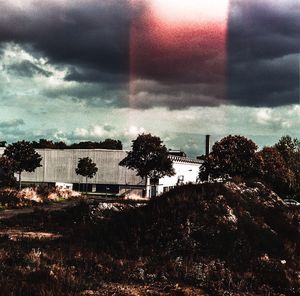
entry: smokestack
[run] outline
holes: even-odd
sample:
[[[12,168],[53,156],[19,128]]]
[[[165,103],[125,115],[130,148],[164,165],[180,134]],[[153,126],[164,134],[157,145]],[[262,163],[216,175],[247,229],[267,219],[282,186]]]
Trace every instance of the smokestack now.
[[[210,152],[210,135],[206,135],[206,140],[205,144],[206,142],[205,151],[205,155],[208,156]]]

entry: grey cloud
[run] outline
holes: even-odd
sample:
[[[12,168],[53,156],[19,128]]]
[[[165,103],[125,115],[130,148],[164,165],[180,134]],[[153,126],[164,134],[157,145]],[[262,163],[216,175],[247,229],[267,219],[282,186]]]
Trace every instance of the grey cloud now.
[[[7,142],[12,142],[17,141],[21,139],[24,139],[27,135],[24,129],[20,128],[25,125],[25,122],[21,119],[12,119],[14,120],[1,121],[0,124],[0,136],[1,140],[3,140]]]
[[[85,83],[78,83],[72,86],[52,87],[43,89],[41,93],[46,97],[55,98],[70,98],[75,101],[79,101],[89,106],[99,107],[108,106],[125,107],[128,103],[128,87],[122,84],[112,85],[109,83]]]
[[[184,109],[193,106],[218,106],[225,103],[224,98],[225,89],[223,84],[211,84],[203,83],[189,84],[179,83],[175,85],[173,84],[166,84],[153,81],[146,81],[145,80],[136,82],[134,86],[135,94],[132,98],[130,108],[148,109],[154,106],[167,107],[170,109]]]
[[[293,104],[298,102],[299,98],[299,83],[298,79],[299,71],[298,67],[300,55],[300,24],[299,20],[300,6],[299,2],[294,0],[282,1],[276,2],[269,0],[263,1],[253,0],[246,3],[243,1],[232,1],[231,15],[229,19],[228,48],[229,59],[228,64],[228,98],[230,102],[237,105],[256,106],[276,106]]]
[[[25,125],[25,124],[24,120],[20,119],[13,119],[15,120],[5,121],[0,122],[0,129],[2,129],[15,128],[20,126]]]
[[[250,1],[232,0],[230,4],[230,12],[228,24],[228,55],[227,82],[223,81],[205,53],[195,50],[194,46],[184,44],[175,51],[167,51],[167,56],[151,55],[152,51],[137,53],[141,63],[137,76],[140,80],[155,81],[152,85],[141,84],[135,90],[129,107],[145,109],[155,106],[165,106],[171,109],[179,109],[191,106],[216,106],[226,103],[245,106],[276,106],[292,104],[298,101],[299,88],[298,77],[298,57],[300,53],[300,3],[295,0],[278,1],[268,0],[263,1],[255,0]],[[50,63],[70,68],[64,80],[79,82],[75,87],[44,89],[43,94],[51,98],[64,96],[83,101],[92,106],[101,106],[105,105],[121,107],[128,106],[130,54],[130,29],[133,19],[139,18],[143,5],[133,11],[129,0],[115,0],[63,1],[64,5],[57,1],[44,0],[42,5],[37,1],[24,1],[24,9],[17,8],[8,1],[0,1],[1,12],[0,27],[0,42],[14,42],[20,44],[34,54],[48,57]],[[30,77],[36,73],[47,76],[52,74],[27,61],[20,64],[11,65],[7,70],[17,75]],[[153,47],[155,53],[160,53],[160,47],[156,40],[146,40],[145,49]],[[223,101],[225,97],[223,82],[227,84],[227,101]],[[26,3],[32,3],[32,8],[25,8]],[[162,64],[154,68],[153,63]]]
[[[42,6],[38,1],[30,1],[33,5],[33,9],[19,9],[7,2],[1,2],[1,8],[3,15],[0,20],[0,41],[5,42],[13,42],[27,44],[31,44],[35,49],[40,51],[47,55],[52,61],[59,63],[85,66],[95,70],[99,70],[106,71],[110,73],[123,73],[128,71],[128,56],[129,28],[131,16],[129,4],[128,0],[95,1],[83,3],[68,1],[68,5],[59,5],[57,2],[45,1]]]
[[[19,76],[30,77],[28,78],[35,76],[33,75],[39,74],[47,77],[51,76],[52,73],[48,71],[45,70],[29,61],[26,61],[26,60],[19,63],[17,63],[11,64],[6,67],[6,69],[8,72],[8,73]]]
[[[73,67],[70,67],[68,72],[64,79],[67,81],[88,82],[95,83],[100,82],[110,84],[123,83],[127,83],[128,81],[128,75],[124,73],[113,73],[103,72],[100,70],[83,67],[77,67],[71,66]]]
[[[108,124],[105,124],[103,127],[104,130],[108,132],[110,132],[116,129],[115,128],[115,127],[112,126]]]
[[[84,101],[88,104],[100,104],[105,101],[112,105],[128,107],[130,48],[130,29],[134,18],[138,20],[144,8],[141,0],[139,6],[133,8],[130,0],[95,1],[80,4],[69,1],[67,5],[59,5],[54,1],[45,1],[45,5],[41,5],[36,1],[28,1],[33,3],[33,9],[18,9],[7,2],[1,2],[1,8],[4,12],[4,17],[0,19],[0,42],[15,42],[23,46],[35,55],[46,55],[52,64],[68,66],[69,70],[65,78],[66,81],[75,81],[81,84],[77,86],[63,89],[47,89],[42,93],[50,97],[63,96],[73,97]],[[159,57],[158,63],[162,65],[157,69],[151,64],[158,56],[148,56],[149,60],[144,60],[142,52],[139,58],[143,69],[136,74],[143,79],[152,79],[162,84],[150,90],[142,90],[143,94],[148,93],[148,97],[142,99],[135,107],[140,108],[150,108],[154,106],[166,106],[172,108],[184,108],[190,105],[216,105],[220,95],[214,87],[214,81],[220,79],[214,71],[199,71],[197,65],[209,65],[205,60],[206,55],[197,51],[190,45],[189,50],[179,53],[187,47],[183,44],[178,48],[169,50],[169,58]],[[27,64],[11,66],[10,70],[25,76],[39,70]],[[201,89],[194,86],[202,81],[211,84],[209,94],[206,90],[203,94],[192,92]],[[194,59],[202,62],[194,64]],[[143,97],[139,94],[137,101]],[[214,58],[219,54],[215,53]],[[161,101],[157,98],[162,97]]]

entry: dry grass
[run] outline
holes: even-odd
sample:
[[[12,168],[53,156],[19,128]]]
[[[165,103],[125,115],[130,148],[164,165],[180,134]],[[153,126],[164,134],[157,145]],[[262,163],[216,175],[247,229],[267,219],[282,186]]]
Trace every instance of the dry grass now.
[[[74,207],[56,212],[49,212],[41,210],[2,221],[2,234],[0,238],[0,291],[4,295],[187,295],[299,295],[300,290],[299,231],[299,211],[290,211],[283,207],[280,200],[264,187],[241,187],[208,184],[200,186],[185,186],[167,194],[162,198],[152,201],[144,207],[123,209],[123,212],[114,212],[95,222],[89,206],[84,202]]]
[[[55,188],[50,188],[46,186],[40,186],[36,187],[29,187],[25,188],[20,191],[12,188],[0,188],[0,206],[3,209],[30,207],[41,204],[47,203],[67,200],[81,197],[81,193],[67,189]]]

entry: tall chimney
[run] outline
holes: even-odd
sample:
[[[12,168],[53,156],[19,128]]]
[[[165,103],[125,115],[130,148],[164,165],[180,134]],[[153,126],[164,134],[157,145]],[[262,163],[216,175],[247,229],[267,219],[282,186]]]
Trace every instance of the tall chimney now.
[[[206,142],[205,151],[205,155],[208,156],[210,152],[210,135],[206,135],[206,140],[205,144]]]

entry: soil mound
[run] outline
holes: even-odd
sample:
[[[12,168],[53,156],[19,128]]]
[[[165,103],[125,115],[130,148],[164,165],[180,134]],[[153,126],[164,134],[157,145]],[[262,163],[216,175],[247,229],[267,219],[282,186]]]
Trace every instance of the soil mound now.
[[[199,185],[190,185],[179,187],[163,196],[150,201],[149,205],[122,213],[114,214],[109,222],[101,224],[93,234],[97,233],[103,238],[103,247],[108,246],[111,253],[128,256],[148,258],[142,265],[141,270],[142,277],[145,281],[150,277],[165,277],[175,281],[179,279],[187,283],[203,287],[212,295],[222,295],[227,291],[238,293],[255,293],[250,295],[300,295],[300,216],[299,209],[293,209],[286,206],[279,196],[260,183],[238,184],[231,182],[225,183],[210,183]]]

